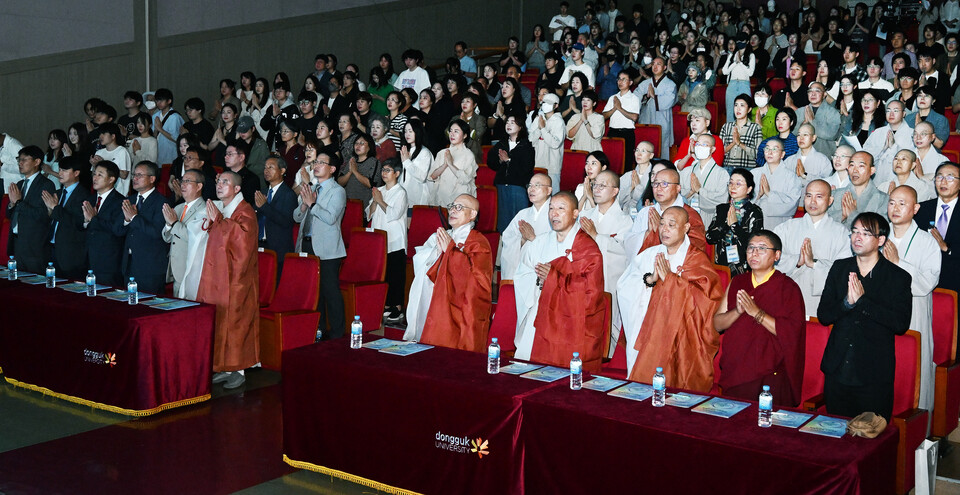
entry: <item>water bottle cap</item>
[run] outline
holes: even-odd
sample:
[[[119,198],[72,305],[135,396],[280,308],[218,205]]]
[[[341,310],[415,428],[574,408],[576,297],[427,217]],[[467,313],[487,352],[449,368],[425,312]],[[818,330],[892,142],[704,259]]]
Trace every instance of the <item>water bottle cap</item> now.
[[[496,343],[498,342],[498,338],[494,337],[493,339],[492,337],[492,343]]]
[[[48,262],[48,266],[53,266],[53,262]]]
[[[93,270],[88,270],[88,274],[93,274]]]
[[[135,278],[134,277],[130,277],[129,279],[131,282],[135,281]]]
[[[656,370],[657,373],[662,373],[663,369],[662,367],[657,367]]]
[[[355,315],[354,320],[356,321],[360,320],[360,319],[359,315]]]
[[[573,357],[579,357],[579,352],[573,352]]]
[[[763,389],[764,392],[768,392],[770,390],[770,386],[768,385],[763,385],[762,389]]]

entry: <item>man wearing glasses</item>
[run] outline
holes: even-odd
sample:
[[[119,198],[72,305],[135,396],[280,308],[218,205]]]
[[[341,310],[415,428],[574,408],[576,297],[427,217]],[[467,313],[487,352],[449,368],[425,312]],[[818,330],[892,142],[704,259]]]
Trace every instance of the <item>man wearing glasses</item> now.
[[[166,283],[167,261],[169,246],[162,238],[161,234],[164,224],[163,205],[169,205],[169,200],[155,190],[155,184],[160,169],[154,162],[143,161],[136,165],[133,174],[133,193],[121,204],[124,218],[123,227],[126,236],[122,256],[121,268],[125,279],[135,278],[140,291],[152,294],[162,294]]]
[[[825,180],[814,180],[807,185],[804,196],[804,204],[805,214],[800,218],[791,219],[776,226],[772,231],[781,239],[782,255],[778,268],[797,283],[801,291],[807,316],[815,316],[827,275],[835,260],[849,256],[848,230],[840,223],[832,219],[827,213],[829,206],[835,202],[830,185]]]
[[[850,417],[869,411],[874,412],[890,421],[893,405],[895,358],[894,336],[903,334],[908,330],[912,313],[911,275],[880,254],[879,250],[887,242],[890,231],[888,222],[879,214],[866,211],[855,218],[849,244],[855,256],[835,261],[828,274],[816,315],[822,325],[833,325],[820,366],[825,376],[824,399],[827,413]]]
[[[915,221],[920,228],[928,231],[936,240],[941,253],[941,269],[938,287],[956,291],[960,291],[960,250],[952,250],[960,245],[960,222],[956,228],[953,224],[954,215],[957,205],[957,199],[960,192],[960,166],[952,162],[946,162],[937,167],[934,177],[934,183],[937,194],[937,198],[922,202],[915,217]]]
[[[625,252],[628,258],[637,254],[649,247],[660,244],[659,232],[660,220],[663,213],[668,207],[677,206],[687,211],[690,225],[689,237],[693,246],[698,249],[705,252],[706,244],[705,227],[699,214],[690,206],[685,204],[681,196],[680,175],[671,164],[670,167],[657,173],[651,182],[651,186],[655,200],[654,204],[645,207],[639,211],[630,230],[627,234],[624,241]]]
[[[804,368],[805,318],[801,290],[793,280],[773,267],[781,258],[781,240],[776,234],[768,230],[761,230],[750,239],[746,249],[747,261],[752,271],[735,276],[731,281],[713,319],[716,330],[724,335],[720,365],[722,371],[720,382],[724,394],[750,400],[759,395],[764,385],[769,385],[774,392],[774,403],[794,407],[800,403]]]
[[[603,324],[604,278],[602,254],[596,243],[582,228],[578,220],[578,203],[574,195],[566,190],[554,195],[549,202],[549,212],[552,231],[539,236],[524,248],[514,281],[517,309],[519,316],[515,341],[517,349],[515,355],[519,359],[532,360],[556,366],[566,366],[574,352],[580,352],[584,371],[600,371],[605,329]]]
[[[831,218],[851,228],[853,220],[859,213],[870,211],[883,215],[885,214],[888,201],[887,193],[878,189],[872,180],[875,170],[873,157],[868,152],[860,151],[852,155],[847,171],[850,182],[845,188],[838,189],[833,193],[838,197],[839,201],[832,204],[828,212]]]
[[[207,234],[202,228],[206,217],[202,192],[205,188],[206,179],[200,171],[195,169],[189,169],[184,172],[183,179],[178,183],[184,202],[173,208],[168,204],[164,204],[162,208],[165,224],[161,234],[164,241],[170,244],[169,271],[174,280],[174,296],[195,301],[199,285],[199,280],[206,243]],[[193,272],[192,284],[183,284],[188,272]]]
[[[489,243],[483,235],[473,229],[478,214],[479,202],[473,196],[462,194],[447,206],[450,231],[440,228],[418,249],[413,259],[415,278],[411,289],[407,312],[408,325],[403,340],[418,340],[424,343],[477,352],[485,352],[492,308],[491,301],[493,258]]]
[[[840,133],[841,118],[839,113],[832,105],[824,104],[825,88],[820,82],[811,82],[807,89],[809,104],[797,109],[797,121],[794,128],[794,134],[799,135],[800,127],[805,124],[810,124],[814,126],[818,138],[814,144],[814,148],[825,156],[832,156],[836,148],[836,143]]]
[[[241,178],[242,184],[241,188],[243,200],[251,205],[255,204],[255,193],[261,189],[260,178],[246,167],[246,160],[249,153],[249,146],[243,140],[237,140],[227,146],[225,154],[225,163],[228,169],[236,174]]]

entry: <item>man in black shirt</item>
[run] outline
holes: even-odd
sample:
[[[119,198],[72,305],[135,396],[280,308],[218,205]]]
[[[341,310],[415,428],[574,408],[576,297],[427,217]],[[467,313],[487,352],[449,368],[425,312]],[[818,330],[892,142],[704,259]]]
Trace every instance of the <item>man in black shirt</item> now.
[[[885,243],[889,234],[889,223],[875,212],[865,212],[857,216],[853,223],[850,242],[855,256],[835,261],[828,274],[817,313],[818,318],[823,325],[833,325],[820,366],[825,375],[824,396],[827,413],[852,417],[868,411],[876,413],[890,421],[893,407],[895,366],[895,335],[902,335],[909,329],[912,310],[911,275],[879,254],[879,250]]]
[[[123,103],[124,107],[128,112],[116,120],[120,128],[123,136],[138,137],[136,122],[138,117],[142,114],[150,121],[149,115],[141,111],[142,99],[142,95],[138,92],[130,90],[125,93]]]
[[[238,174],[241,178],[241,192],[245,201],[247,201],[251,206],[255,205],[255,193],[261,189],[261,183],[259,177],[246,167],[246,159],[249,152],[249,145],[245,142],[241,140],[236,140],[230,142],[226,149],[225,158],[225,163],[230,170]]]
[[[770,102],[773,107],[778,109],[787,108],[792,108],[795,112],[800,108],[809,104],[807,96],[807,86],[805,78],[806,74],[804,62],[797,60],[793,60],[790,67],[790,77],[785,87],[775,93]]]
[[[191,133],[197,136],[202,147],[205,149],[212,139],[215,132],[213,125],[208,120],[204,118],[205,108],[205,104],[200,98],[192,97],[185,102],[184,107],[186,118],[184,123],[180,131],[182,133]]]

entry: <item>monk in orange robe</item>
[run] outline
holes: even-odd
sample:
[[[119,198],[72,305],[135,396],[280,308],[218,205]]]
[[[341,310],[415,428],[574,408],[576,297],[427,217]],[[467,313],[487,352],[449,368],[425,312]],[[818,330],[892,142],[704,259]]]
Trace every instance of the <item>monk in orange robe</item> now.
[[[244,382],[243,370],[259,362],[259,319],[257,241],[258,224],[255,212],[241,195],[241,177],[234,172],[226,171],[219,175],[216,188],[219,202],[207,201],[207,215],[209,223],[206,227],[209,237],[206,248],[197,301],[216,305],[216,323],[214,339],[214,383],[224,382],[224,388],[237,388]]]
[[[456,199],[449,211],[448,218],[452,230],[469,229],[465,242],[454,243],[450,233],[440,227],[435,234],[437,247],[441,252],[440,256],[426,273],[433,285],[433,292],[420,340],[422,343],[485,353],[492,309],[491,297],[493,266],[492,252],[488,241],[482,234],[472,229],[479,207],[478,199],[464,193]]]
[[[723,289],[719,277],[703,251],[694,248],[688,234],[691,226],[686,208],[671,207],[664,211],[660,220],[659,237],[662,243],[650,248],[636,256],[618,283],[618,298],[627,338],[629,377],[633,381],[650,382],[657,367],[663,367],[667,385],[707,393],[713,385],[713,360],[719,346],[719,335],[714,327],[713,316],[723,296]]]
[[[698,212],[684,202],[680,196],[681,190],[679,172],[674,168],[667,168],[656,173],[651,182],[655,202],[641,209],[636,216],[633,226],[626,236],[624,246],[628,256],[640,253],[650,247],[661,244],[659,233],[659,228],[661,216],[666,209],[672,207],[682,207],[687,213],[690,225],[690,229],[687,235],[693,247],[705,252],[707,246],[704,223]]]
[[[520,316],[516,340],[517,350],[515,357],[563,367],[568,366],[573,352],[579,352],[586,371],[599,372],[608,328],[605,324],[603,263],[601,251],[595,241],[580,228],[577,198],[568,192],[560,192],[553,196],[549,205],[549,217],[552,231],[542,234],[524,246],[514,282],[518,309]]]

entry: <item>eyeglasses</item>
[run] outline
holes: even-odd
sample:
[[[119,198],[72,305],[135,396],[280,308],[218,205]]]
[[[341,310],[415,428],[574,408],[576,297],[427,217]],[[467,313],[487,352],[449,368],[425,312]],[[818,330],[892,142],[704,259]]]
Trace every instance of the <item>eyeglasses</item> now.
[[[314,104],[314,102],[310,100],[301,100],[297,103],[301,106],[309,104]]]
[[[664,181],[657,181],[655,182],[651,182],[651,186],[654,188],[665,188],[669,186],[670,185],[679,185],[679,183],[676,183]]]
[[[746,248],[746,252],[750,253],[751,252],[759,252],[763,254],[768,251],[776,251],[776,249],[771,247],[755,245],[748,245]]]
[[[456,203],[452,203],[447,205],[447,209],[459,212],[463,211],[464,209],[473,210],[475,210],[473,208],[460,204]]]
[[[184,162],[188,162],[199,161],[199,158],[195,156],[191,156],[187,155],[189,156],[184,156],[183,159]]]
[[[217,179],[216,182],[217,185],[232,185],[232,184],[231,180],[225,179]]]
[[[225,156],[229,156],[238,155],[239,153],[235,151],[227,151],[225,154]]]
[[[746,185],[746,182],[742,181],[734,181],[732,180],[728,182],[728,186],[739,187]]]
[[[960,178],[950,175],[936,175],[934,178],[935,181],[943,182],[947,182],[949,184],[953,183],[955,181],[960,180]]]
[[[606,188],[611,188],[615,186],[597,182],[595,182],[591,185],[593,189],[598,190],[596,189],[602,190]]]
[[[182,179],[181,182],[183,184],[190,184],[188,183],[197,184],[201,184],[201,182],[193,180],[187,179]]]
[[[877,69],[881,68],[881,66],[876,64],[869,64],[865,67],[868,69],[872,68]]]
[[[546,188],[547,187],[552,187],[544,184],[542,184],[528,183],[526,186],[527,189],[542,187]]]
[[[850,236],[852,237],[857,236],[871,238],[877,237],[876,235],[868,231],[862,230],[852,230]]]
[[[834,159],[845,159],[850,158],[853,156],[851,155],[842,155],[836,154],[831,157]]]
[[[140,173],[136,173],[132,175],[134,176],[132,177],[137,178],[151,177],[154,175],[148,174]]]

